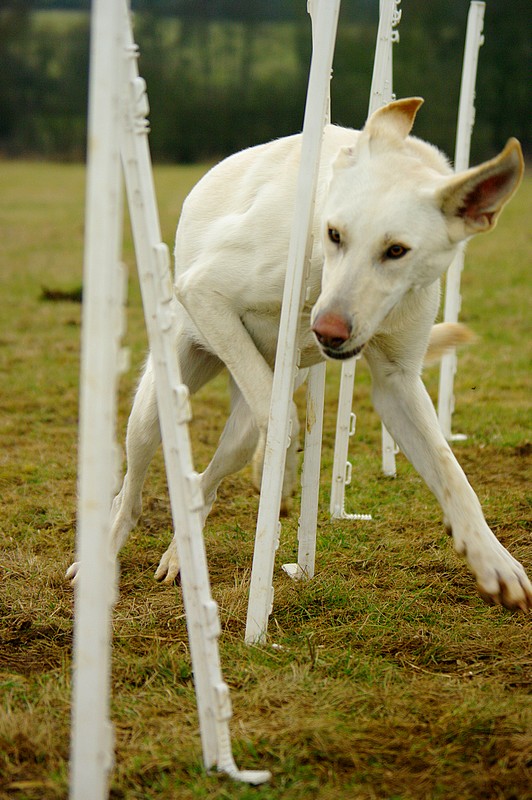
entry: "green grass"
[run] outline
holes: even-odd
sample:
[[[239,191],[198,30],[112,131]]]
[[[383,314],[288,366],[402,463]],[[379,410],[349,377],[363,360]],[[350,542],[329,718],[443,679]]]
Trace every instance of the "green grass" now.
[[[112,716],[116,735],[116,765],[112,779],[111,797],[143,800],[179,798],[371,800],[526,800],[530,795],[529,771],[532,755],[530,619],[481,603],[472,578],[444,533],[437,503],[401,456],[396,480],[384,479],[380,471],[380,425],[369,401],[369,372],[360,364],[355,389],[357,432],[352,442],[353,482],[347,493],[347,509],[372,512],[371,523],[330,521],[327,510],[339,370],[331,369],[328,378],[316,578],[305,585],[290,582],[279,567],[296,556],[297,509],[285,521],[276,565],[271,640],[281,648],[244,646],[243,637],[257,503],[248,470],[225,481],[205,532],[214,597],[219,604],[223,632],[220,642],[223,674],[231,689],[234,714],[231,724],[235,756],[239,766],[271,769],[272,783],[255,790],[203,772],[183,607],[179,587],[160,587],[151,577],[172,532],[162,457],[156,456],[145,489],[143,518],[121,555],[120,595],[114,615]],[[80,304],[41,301],[42,287],[70,292],[82,283],[84,171],[81,166],[7,162],[0,165],[0,289],[2,293],[0,475],[2,496],[0,609],[0,799],[47,800],[67,797],[73,597],[62,576],[73,555],[75,534],[77,417]],[[532,563],[528,493],[530,473],[528,212],[532,198],[530,176],[492,234],[471,243],[463,277],[463,317],[480,339],[460,355],[453,428],[469,436],[455,447],[497,535],[530,570]],[[223,375],[194,399],[191,431],[197,468],[203,468],[212,453],[228,410],[226,379]],[[119,434],[122,440],[131,399],[145,353],[146,341],[128,226],[124,257],[130,268],[127,345],[132,349],[132,367],[120,383]],[[171,246],[182,199],[204,168],[163,167],[155,171],[164,240]],[[437,388],[437,369],[425,375],[433,397]]]

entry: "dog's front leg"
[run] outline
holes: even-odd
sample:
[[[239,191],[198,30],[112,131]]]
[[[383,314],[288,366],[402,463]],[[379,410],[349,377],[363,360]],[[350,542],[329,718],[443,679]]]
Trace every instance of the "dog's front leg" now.
[[[183,274],[176,284],[176,295],[193,321],[200,335],[202,344],[223,362],[231,374],[250,410],[261,435],[265,436],[268,425],[273,378],[273,373],[244,326],[241,317],[245,310],[245,289],[239,287],[239,277],[236,273],[233,281],[221,286],[213,285],[213,276],[224,272],[224,264],[219,264],[217,270],[206,265],[202,268],[192,269]]]
[[[378,352],[374,351],[368,357],[373,377],[373,398],[376,409],[402,451],[422,476],[441,504],[446,522],[451,531],[457,552],[465,556],[476,578],[479,592],[488,603],[499,603],[510,609],[532,609],[532,586],[521,564],[513,558],[498,540],[487,525],[478,499],[442,433],[431,401],[419,375],[395,367]]]

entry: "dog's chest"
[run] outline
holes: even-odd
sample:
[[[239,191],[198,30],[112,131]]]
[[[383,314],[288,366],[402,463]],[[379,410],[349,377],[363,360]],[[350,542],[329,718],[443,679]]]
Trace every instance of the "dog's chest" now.
[[[255,344],[258,350],[273,370],[276,355],[280,316],[280,310],[275,313],[268,313],[264,311],[248,310],[242,317],[242,322]],[[304,368],[319,362],[322,358],[310,329],[310,311],[305,308],[300,318],[297,348],[300,353],[300,366]]]
[[[273,368],[275,360],[281,313],[282,291],[285,275],[280,272],[275,281],[270,280],[265,282],[264,295],[267,301],[248,308],[241,317],[242,322],[264,359]],[[311,265],[306,281],[305,299],[299,320],[299,333],[296,347],[299,352],[299,366],[305,368],[317,363],[323,359],[310,328],[310,317],[313,306],[320,292],[323,257],[321,244],[318,237],[314,237]]]

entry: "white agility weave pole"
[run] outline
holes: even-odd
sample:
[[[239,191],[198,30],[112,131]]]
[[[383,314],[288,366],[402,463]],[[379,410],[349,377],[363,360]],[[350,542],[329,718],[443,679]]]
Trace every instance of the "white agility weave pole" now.
[[[271,778],[268,771],[239,771],[233,759],[228,723],[231,716],[230,694],[221,674],[218,646],[220,627],[217,605],[211,596],[201,523],[203,500],[198,474],[193,470],[188,428],[190,410],[187,386],[182,384],[173,335],[175,306],[167,246],[162,243],[148,146],[147,97],[137,66],[138,49],[133,42],[127,0],[94,0],[92,6],[86,251],[85,255],[80,425],[80,496],[78,516],[78,555],[82,564],[76,590],[70,800],[104,800],[108,795],[108,780],[113,761],[113,739],[109,713],[110,694],[111,614],[117,572],[109,548],[109,517],[117,469],[115,434],[116,393],[124,291],[123,271],[120,265],[121,195],[120,156],[124,172],[149,340],[153,358],[159,416],[177,548],[181,564],[181,580],[195,684],[204,764],[245,783],[258,784]]]
[[[302,487],[298,531],[298,554],[297,563],[284,564],[283,569],[293,579],[307,579],[313,577],[315,569],[316,541],[323,416],[326,364],[322,363],[310,368],[308,383],[304,454],[301,483]],[[331,517],[355,520],[371,520],[371,515],[360,513],[348,514],[345,510],[345,486],[350,483],[352,466],[347,457],[349,438],[355,433],[356,417],[352,409],[353,390],[356,358],[343,363],[340,384],[330,503]],[[392,100],[392,64],[391,45],[398,37],[393,28],[398,24],[400,17],[396,0],[385,1],[381,11],[370,97],[370,112]],[[316,36],[316,14],[310,2],[309,9],[312,21],[313,40]],[[331,121],[329,111],[326,121]],[[383,427],[383,437],[387,433]]]
[[[245,638],[248,643],[263,642],[266,636],[269,616],[273,602],[273,578],[274,560],[280,533],[279,513],[287,448],[290,434],[289,425],[297,362],[296,344],[299,314],[304,300],[305,274],[308,268],[312,248],[311,229],[323,131],[328,113],[329,85],[336,34],[340,0],[321,0],[317,2],[315,32],[304,120],[301,155],[296,192],[295,210],[289,250],[283,300],[266,446],[251,579]]]
[[[316,542],[319,499],[319,489],[325,388],[326,362],[310,367],[307,384],[304,454],[301,477],[300,517],[298,521],[298,551],[297,562],[283,564],[282,569],[293,579],[297,580],[313,578],[315,569]]]
[[[309,368],[307,384],[304,453],[301,478],[300,514],[298,522],[298,549],[297,562],[284,564],[282,568],[294,580],[309,579],[314,576],[315,563],[320,474],[326,370],[326,363],[322,362]],[[315,41],[317,36],[317,4],[320,0],[308,0],[308,12],[311,18],[312,32],[312,40]],[[328,92],[324,124],[330,123],[330,89]]]
[[[308,579],[313,577],[315,570],[315,559],[323,419],[326,366],[325,361],[309,369],[303,467],[302,466],[300,514],[298,528],[298,554],[297,563],[284,564],[283,569],[292,579]],[[355,433],[356,415],[351,411],[356,358],[343,363],[340,386],[330,503],[331,517],[355,520],[371,520],[371,515],[359,513],[349,514],[345,512],[345,487],[351,480],[352,465],[347,459],[349,438]],[[391,52],[383,45],[395,39],[391,26],[398,23],[400,12],[394,11],[390,21],[390,34],[386,35],[387,16],[379,28],[377,49],[371,93],[376,109],[382,103],[380,98],[391,95]],[[313,40],[316,36],[316,14],[312,4],[308,3],[312,22]],[[327,123],[330,121],[330,96],[328,103]]]
[[[455,154],[455,171],[462,171],[469,167],[470,145],[475,116],[475,87],[479,50],[484,41],[482,33],[485,9],[485,2],[472,2],[469,9],[467,25],[460,95]],[[453,391],[454,378],[457,368],[457,355],[455,351],[444,355],[441,362],[438,397],[438,418],[443,433],[447,440],[461,440],[468,438],[463,434],[452,434],[451,420],[455,405]],[[458,253],[447,271],[445,292],[444,315],[444,322],[457,322],[461,306],[460,284],[464,261],[465,251],[463,247]]]
[[[120,296],[120,232],[121,226],[119,132],[120,100],[120,76],[118,70],[108,70],[122,46],[122,10],[119,4],[102,2],[92,19],[91,40],[91,72],[89,106],[89,137],[82,337],[79,450],[79,483],[77,553],[83,564],[75,594],[70,796],[74,800],[102,800],[108,796],[108,779],[113,763],[113,730],[109,719],[111,636],[111,615],[115,592],[115,568],[109,548],[109,518],[117,471],[115,435],[116,385],[118,370]]]
[[[356,520],[371,520],[371,514],[349,513],[345,512],[345,488],[351,481],[352,466],[348,459],[349,440],[355,433],[356,416],[352,411],[356,358],[342,364],[339,394],[330,501],[330,513],[333,518]],[[389,103],[393,98],[393,65],[392,46],[399,38],[396,28],[400,21],[401,11],[397,9],[401,0],[381,0],[379,20],[369,101],[368,116],[381,107]],[[395,443],[383,424],[382,429],[382,462],[384,475],[395,475]]]
[[[485,6],[484,2],[471,2],[468,18],[459,107],[455,157],[455,169],[459,171],[468,168],[471,135],[474,122],[474,91],[479,49],[483,42],[482,30]],[[330,514],[334,518],[361,519],[365,515],[347,514],[344,508],[345,487],[351,479],[351,465],[347,458],[349,437],[353,435],[355,418],[351,411],[351,398],[354,381],[354,367],[346,364],[342,369],[331,493]],[[381,0],[379,30],[376,47],[369,113],[392,100],[392,42],[398,41],[398,34],[389,27],[398,25],[401,13],[393,8],[395,0]],[[456,440],[466,438],[461,434],[451,434],[451,418],[454,408],[453,383],[457,365],[457,357],[454,351],[444,355],[441,363],[438,399],[438,415],[441,427],[447,439]],[[456,256],[447,273],[444,315],[444,322],[457,322],[461,303],[460,292],[460,278],[464,262],[464,250]],[[384,425],[382,425],[382,468],[384,475],[392,477],[396,475],[395,457],[398,451],[396,444]]]

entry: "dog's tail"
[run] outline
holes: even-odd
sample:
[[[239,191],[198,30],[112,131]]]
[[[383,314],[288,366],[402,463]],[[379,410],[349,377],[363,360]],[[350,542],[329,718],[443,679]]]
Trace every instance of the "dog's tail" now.
[[[440,323],[433,326],[424,360],[425,365],[431,364],[440,360],[444,355],[457,346],[471,342],[475,339],[475,335],[466,325],[459,323]]]

